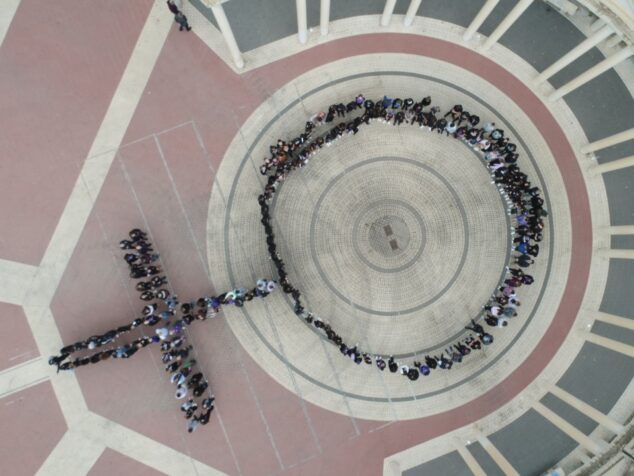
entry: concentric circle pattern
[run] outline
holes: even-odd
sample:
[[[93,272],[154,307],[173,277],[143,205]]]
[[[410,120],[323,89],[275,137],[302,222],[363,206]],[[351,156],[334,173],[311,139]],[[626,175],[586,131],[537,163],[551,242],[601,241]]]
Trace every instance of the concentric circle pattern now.
[[[72,2],[4,1],[0,15],[1,151],[0,332],[0,420],[3,430],[0,475],[147,474],[272,476],[361,474],[365,475],[546,474],[558,467],[566,473],[627,473],[633,463],[624,455],[634,430],[634,300],[634,118],[632,36],[626,1],[463,1],[177,1],[193,29],[181,32],[165,2]],[[504,329],[487,325],[482,307],[505,278],[505,265],[519,253],[510,249],[517,216],[492,181],[481,155],[461,141],[407,124],[398,127],[375,121],[321,149],[304,168],[290,172],[269,201],[257,198],[278,170],[259,170],[273,143],[298,137],[308,120],[334,103],[345,104],[361,94],[366,98],[427,98],[444,113],[457,104],[500,128],[517,146],[518,166],[541,192],[548,214],[536,264],[526,270],[535,280],[516,289],[522,305]],[[157,345],[149,345],[129,359],[93,360],[82,352],[77,363],[95,363],[57,374],[46,362],[69,343],[95,339],[138,319],[144,306],[128,276],[117,241],[135,225],[147,231],[173,295],[183,302],[250,285],[258,278],[280,278],[277,292],[188,325],[178,357],[193,358],[217,400],[208,424],[189,434],[167,369]],[[473,317],[495,341],[430,371],[400,375],[399,365],[430,360],[471,333],[463,328]],[[122,336],[126,343],[166,333],[158,323]],[[308,143],[364,110],[358,108],[315,131]],[[398,364],[379,370],[391,353]]]
[[[412,359],[427,353],[439,354],[458,337],[466,336],[465,325],[482,314],[482,308],[503,279],[510,250],[510,224],[506,201],[500,194],[478,154],[462,142],[410,125],[395,126],[376,123],[364,127],[358,134],[345,136],[317,154],[302,171],[288,176],[272,204],[276,242],[292,282],[301,290],[305,306],[330,323],[345,340],[377,354]],[[414,383],[386,377],[372,369],[355,367],[309,326],[294,315],[291,302],[279,296],[268,303],[263,313],[245,309],[243,319],[229,319],[230,325],[247,350],[281,383],[319,405],[345,413],[340,396],[349,397],[356,412],[370,418],[391,419],[381,402],[400,402],[403,419],[434,413],[433,402],[451,394],[452,406],[470,398],[453,391],[471,380],[485,388],[498,382],[520,362],[507,354],[519,339],[527,349],[535,344],[552,315],[536,311],[555,304],[542,300],[546,284],[555,296],[564,283],[549,283],[548,269],[553,266],[551,223],[548,227],[538,265],[531,269],[537,284],[522,290],[522,311],[509,328],[495,334],[496,346],[471,356],[454,370]],[[534,167],[535,153],[543,160],[552,160],[534,128],[519,132],[505,116],[513,118],[522,113],[493,94],[488,98],[431,76],[389,69],[389,61],[384,63],[385,71],[365,72],[364,58],[359,58],[357,70],[302,94],[302,102],[284,99],[284,90],[270,100],[279,113],[257,113],[265,122],[255,121],[222,161],[233,173],[219,174],[227,202],[214,193],[210,205],[210,217],[224,216],[227,227],[221,236],[215,227],[208,227],[210,260],[227,262],[226,277],[218,276],[218,285],[236,281],[243,274],[271,273],[271,262],[245,259],[248,253],[266,256],[263,232],[258,229],[256,198],[262,188],[258,157],[268,154],[268,144],[295,136],[307,118],[332,103],[346,100],[361,91],[368,97],[382,97],[386,82],[394,85],[395,94],[416,97],[424,90],[445,111],[457,102],[502,126],[516,142],[523,160],[522,168],[547,195],[549,186]],[[333,65],[309,74],[332,78]],[[424,63],[423,70],[430,71],[436,62],[415,58],[411,64]],[[565,212],[565,208],[551,203],[551,220]],[[469,77],[473,90],[483,81]],[[236,200],[249,201],[252,205],[235,206]],[[429,406],[415,403],[422,398],[429,399]],[[435,69],[441,77],[447,65]],[[218,255],[218,243],[223,243],[222,253]],[[294,376],[289,381],[289,366]]]
[[[431,327],[425,330],[426,338],[394,320],[406,321],[422,310],[431,318],[438,316],[438,326],[451,335],[463,329],[468,319],[455,317],[451,326],[442,317],[443,313],[460,316],[459,307],[477,315],[477,308],[466,308],[446,292],[450,287],[463,288],[479,278],[465,270],[487,270],[488,282],[483,284],[477,307],[482,306],[498,282],[507,252],[506,212],[485,168],[475,155],[461,143],[415,128],[404,128],[396,132],[393,127],[376,124],[351,137],[345,137],[318,155],[302,172],[302,178],[290,177],[281,189],[274,212],[288,252],[283,254],[298,273],[292,279],[300,281],[310,309],[321,310],[336,297],[338,309],[332,318],[333,322],[348,321],[345,335],[356,330],[363,332],[351,338],[352,342],[367,339],[375,353],[399,353],[409,340],[424,342],[423,348],[433,346],[434,332]],[[402,343],[398,348],[385,350],[375,345],[389,329],[402,334]],[[397,132],[402,157],[386,157],[380,152],[391,149],[390,137]],[[372,316],[377,316],[372,327],[378,336],[365,335]],[[483,204],[467,214],[464,202]],[[308,260],[303,255],[305,242],[310,244]],[[374,248],[383,245],[382,255]],[[380,155],[368,158],[367,153]],[[399,229],[403,238],[399,241]]]

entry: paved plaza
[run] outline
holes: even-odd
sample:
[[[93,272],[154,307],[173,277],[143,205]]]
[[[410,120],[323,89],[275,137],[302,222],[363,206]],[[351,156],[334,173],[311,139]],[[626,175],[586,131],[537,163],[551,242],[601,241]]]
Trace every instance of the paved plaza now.
[[[295,0],[183,1],[192,32],[180,31],[164,1],[50,2],[6,0],[0,6],[0,151],[0,323],[0,428],[0,475],[154,475],[335,476],[540,475],[558,467],[565,474],[629,474],[634,400],[634,66],[631,54],[594,78],[567,90],[580,76],[630,47],[606,37],[541,83],[537,76],[603,27],[583,9],[566,15],[542,0],[532,2],[498,40],[486,45],[519,2],[500,0],[468,40],[463,37],[486,0],[397,0],[392,14],[385,17],[386,0],[306,2],[307,42],[299,42]],[[293,313],[293,301],[281,291],[187,328],[188,338],[217,402],[209,423],[190,435],[157,349],[151,346],[128,360],[110,360],[58,374],[46,361],[63,346],[133,321],[143,309],[117,244],[134,226],[149,231],[173,292],[188,300],[252,284],[258,278],[279,278],[268,252],[257,199],[267,179],[258,171],[272,144],[298,136],[307,120],[334,103],[351,101],[360,92],[368,99],[429,96],[444,113],[457,103],[503,130],[517,146],[522,171],[541,189],[548,215],[539,256],[530,271],[536,282],[519,290],[522,306],[507,328],[489,328],[496,341],[453,367],[414,381],[349,361],[321,334]],[[288,177],[270,205],[278,250],[308,309],[320,314],[345,340],[371,352],[408,362],[439,353],[460,338],[504,280],[512,251],[514,218],[480,154],[463,142],[417,126],[374,123],[333,143]],[[238,49],[230,49],[219,8],[225,13]],[[330,4],[328,32],[320,31],[320,7]],[[154,331],[138,328],[129,335],[131,340]],[[409,5],[421,4],[408,26]]]

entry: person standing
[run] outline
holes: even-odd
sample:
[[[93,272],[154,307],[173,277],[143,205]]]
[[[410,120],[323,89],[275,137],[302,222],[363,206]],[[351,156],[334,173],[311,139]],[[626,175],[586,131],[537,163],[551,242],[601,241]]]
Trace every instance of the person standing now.
[[[167,0],[167,5],[171,13],[175,15],[179,13],[180,12],[179,8],[176,4],[174,0]]]
[[[187,18],[183,13],[179,11],[180,12],[176,13],[174,18],[175,22],[179,24],[179,31],[183,31],[183,29],[186,29],[186,31],[190,31],[192,29],[188,22]]]

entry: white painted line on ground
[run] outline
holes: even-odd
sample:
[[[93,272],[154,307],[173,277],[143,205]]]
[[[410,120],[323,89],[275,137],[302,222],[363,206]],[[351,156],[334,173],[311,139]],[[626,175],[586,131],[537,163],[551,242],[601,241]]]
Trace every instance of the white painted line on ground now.
[[[88,438],[80,432],[70,429],[64,435],[42,465],[36,474],[39,476],[56,476],[60,475],[69,476],[85,476],[93,466],[105,449],[105,445],[91,438]]]
[[[171,448],[114,422],[93,413],[89,413],[84,424],[80,426],[85,430],[85,438],[95,438],[100,443],[120,453],[166,474],[201,476],[220,476],[226,474]]]
[[[44,366],[49,377],[62,412],[69,427],[79,420],[87,410],[86,404],[83,395],[73,371],[65,372],[55,375],[55,369],[47,364],[48,353],[56,353],[62,345],[61,337],[49,307],[32,306],[30,305],[23,308],[36,343],[42,354],[41,365]],[[44,349],[47,353],[42,353]]]
[[[28,290],[37,271],[37,267],[17,262],[0,259],[0,301],[14,304],[21,305]]]
[[[24,362],[0,372],[0,399],[25,389],[42,382],[49,378],[49,371],[48,366],[42,358],[38,357],[28,361]]]
[[[0,47],[1,47],[11,24],[21,0],[3,0],[2,5],[0,9]]]

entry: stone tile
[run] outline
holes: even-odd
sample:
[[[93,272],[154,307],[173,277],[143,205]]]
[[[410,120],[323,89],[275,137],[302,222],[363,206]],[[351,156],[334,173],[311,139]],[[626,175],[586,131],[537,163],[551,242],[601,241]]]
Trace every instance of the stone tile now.
[[[0,419],[3,429],[3,438],[0,447],[0,473],[21,476],[34,475],[66,431],[66,424],[62,415],[50,382],[44,382],[1,399],[0,400]]]

